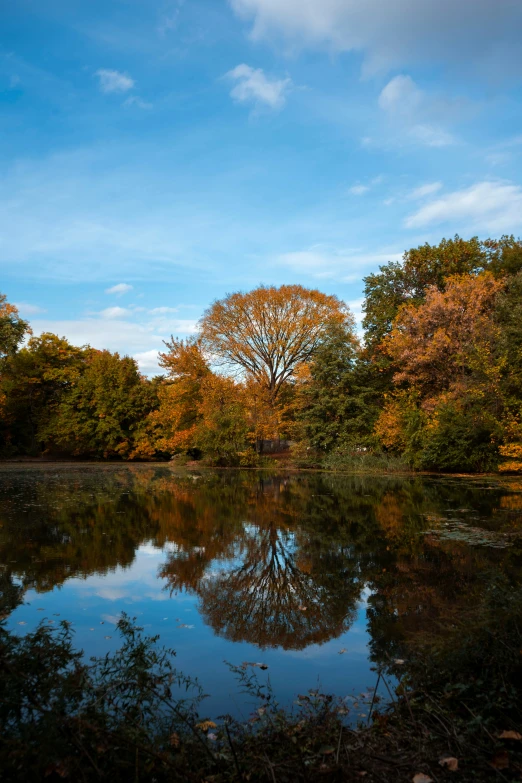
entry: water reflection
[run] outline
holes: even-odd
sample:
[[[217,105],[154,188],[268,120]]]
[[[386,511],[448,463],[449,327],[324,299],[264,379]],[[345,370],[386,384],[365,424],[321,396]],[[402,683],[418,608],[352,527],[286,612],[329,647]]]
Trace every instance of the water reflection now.
[[[522,549],[515,533],[522,529],[522,486],[515,481],[409,478],[371,478],[322,475],[265,476],[254,472],[213,472],[178,476],[165,466],[82,467],[9,470],[0,473],[0,588],[8,611],[15,605],[16,584],[39,593],[49,591],[74,577],[105,574],[133,563],[137,548],[146,542],[167,552],[158,574],[171,594],[197,595],[201,617],[220,636],[231,642],[248,642],[262,648],[301,650],[343,635],[353,623],[359,603],[366,598],[372,657],[381,660],[395,654],[402,642],[413,635],[427,632],[480,601],[485,575],[502,572],[514,585],[522,576]],[[492,531],[485,545],[470,545],[465,532],[473,528]],[[451,522],[450,537],[438,535]]]

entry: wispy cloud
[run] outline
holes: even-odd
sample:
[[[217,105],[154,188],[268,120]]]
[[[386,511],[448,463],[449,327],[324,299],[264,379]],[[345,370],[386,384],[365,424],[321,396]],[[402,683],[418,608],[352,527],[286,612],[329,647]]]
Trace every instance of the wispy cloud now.
[[[122,318],[127,316],[131,314],[131,310],[117,306],[106,308],[99,313],[102,318],[111,319]]]
[[[308,249],[284,253],[277,256],[277,263],[298,272],[303,272],[318,279],[333,279],[345,282],[357,280],[369,269],[401,258],[401,254],[395,251],[390,253],[381,251],[371,252],[364,252],[360,250],[346,251],[320,246],[315,246]]]
[[[132,290],[133,286],[129,284],[125,283],[120,283],[108,288],[104,290],[106,294],[114,294],[120,296]]]
[[[416,188],[409,193],[409,198],[414,199],[419,199],[424,198],[437,192],[442,189],[443,185],[440,181],[435,182],[427,183]]]
[[[39,306],[27,303],[21,302],[23,303],[15,303],[15,304],[21,316],[29,316],[44,313],[47,311],[45,309]]]
[[[152,309],[149,312],[154,315],[160,315],[171,313],[177,313],[179,308],[167,306],[160,306]]]
[[[145,110],[153,109],[153,104],[150,102],[144,100],[138,96],[133,95],[128,97],[124,102],[123,105],[127,107],[134,107]]]
[[[134,80],[127,74],[116,70],[104,69],[100,69],[96,71],[96,75],[98,78],[101,91],[105,93],[118,93],[127,92],[135,86]]]
[[[491,232],[513,231],[522,227],[522,187],[513,183],[485,181],[460,190],[451,192],[427,203],[418,210],[407,217],[404,224],[408,228],[422,228],[430,225],[453,224],[473,230],[474,229]]]
[[[238,103],[252,104],[256,107],[264,106],[274,110],[282,108],[285,104],[287,95],[292,88],[292,80],[288,77],[281,79],[269,79],[261,68],[255,69],[248,65],[240,64],[226,74],[226,78],[236,82],[229,95]]]
[[[441,147],[450,145],[455,143],[455,137],[443,126],[446,122],[453,121],[467,108],[467,104],[458,99],[450,100],[441,96],[430,95],[419,87],[409,75],[396,75],[382,90],[378,99],[379,108],[386,114],[389,120],[398,129],[400,140],[406,135],[409,141],[430,147]]]
[[[370,187],[367,185],[360,184],[356,184],[356,185],[351,186],[348,190],[349,193],[353,195],[363,195],[369,191]]]

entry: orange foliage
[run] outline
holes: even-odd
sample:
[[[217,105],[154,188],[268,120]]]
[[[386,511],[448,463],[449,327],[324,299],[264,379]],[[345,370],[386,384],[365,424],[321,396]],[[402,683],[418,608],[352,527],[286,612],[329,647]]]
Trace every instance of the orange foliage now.
[[[209,351],[227,366],[248,374],[257,383],[269,392],[271,400],[275,401],[284,383],[291,378],[300,364],[308,360],[319,343],[329,324],[342,323],[353,320],[347,308],[337,297],[328,295],[296,285],[285,285],[278,288],[262,286],[248,293],[239,292],[228,295],[225,299],[215,302],[205,313],[201,321],[202,337]]]
[[[391,333],[384,340],[383,349],[399,369],[393,378],[396,383],[406,381],[430,394],[465,383],[465,377],[471,371],[479,371],[486,380],[495,381],[500,370],[493,353],[493,346],[498,336],[497,329],[491,316],[494,299],[504,284],[487,272],[476,276],[455,276],[449,279],[443,293],[435,287],[428,288],[425,301],[421,305],[409,304],[402,307],[396,319]]]

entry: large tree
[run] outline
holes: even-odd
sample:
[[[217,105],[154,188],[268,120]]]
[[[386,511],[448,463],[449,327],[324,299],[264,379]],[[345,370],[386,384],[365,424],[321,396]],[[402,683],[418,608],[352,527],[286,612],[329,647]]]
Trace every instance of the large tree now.
[[[347,307],[336,297],[297,285],[284,285],[278,288],[274,286],[262,286],[248,293],[238,292],[230,294],[221,300],[215,301],[205,313],[200,323],[203,342],[209,354],[229,368],[237,370],[251,377],[269,392],[271,400],[275,402],[283,386],[292,376],[299,365],[309,360],[332,324],[353,323],[353,319]]]

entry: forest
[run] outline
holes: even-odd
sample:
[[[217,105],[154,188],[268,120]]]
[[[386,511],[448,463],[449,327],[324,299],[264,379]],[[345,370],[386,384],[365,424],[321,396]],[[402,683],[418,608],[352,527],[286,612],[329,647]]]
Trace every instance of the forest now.
[[[47,332],[36,337],[4,294],[0,298],[0,456],[4,458],[35,457],[142,460],[202,460],[209,465],[255,467],[268,463],[262,447],[267,440],[291,444],[286,458],[297,467],[406,469],[451,472],[522,472],[522,242],[511,236],[485,240],[456,237],[405,251],[402,262],[390,262],[364,278],[364,332],[359,335],[352,312],[339,298],[297,285],[261,286],[249,292],[235,292],[211,304],[200,320],[197,334],[184,340],[170,338],[159,358],[163,374],[151,379],[142,376],[134,359],[88,346],[72,346],[65,338]]]

